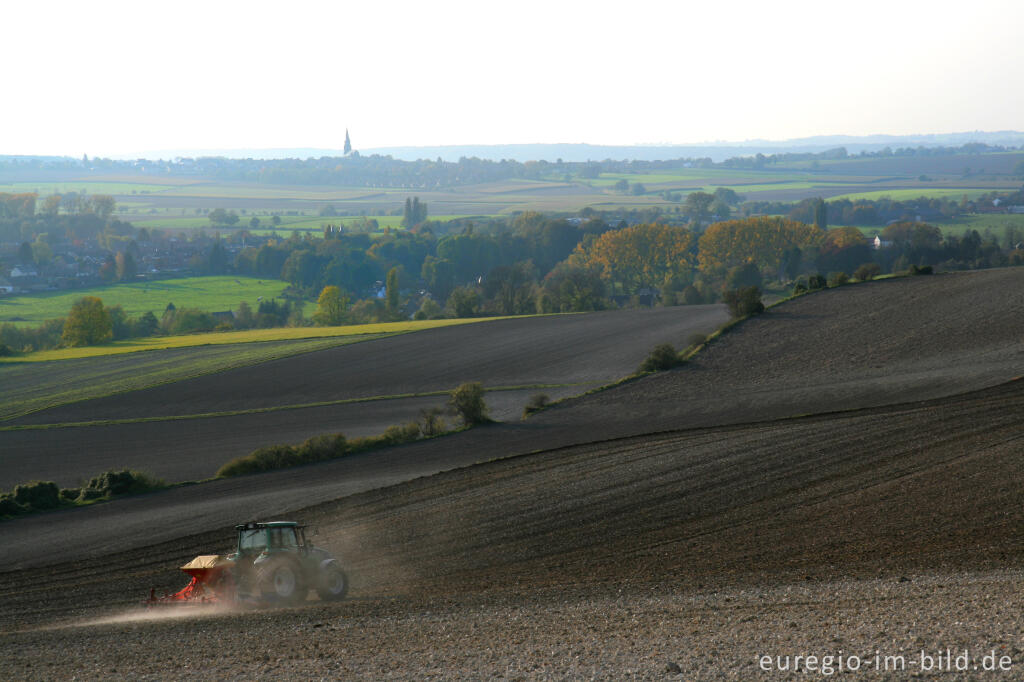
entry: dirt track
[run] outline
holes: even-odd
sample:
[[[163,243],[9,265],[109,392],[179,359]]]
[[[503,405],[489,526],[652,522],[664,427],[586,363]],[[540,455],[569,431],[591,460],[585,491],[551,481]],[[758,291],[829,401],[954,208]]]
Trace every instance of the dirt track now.
[[[727,334],[693,365],[565,404],[521,425],[505,425],[391,451],[386,461],[400,467],[437,450],[448,457],[547,450],[362,492],[295,515],[322,528],[320,540],[343,555],[353,577],[353,599],[343,604],[155,623],[119,622],[45,631],[34,628],[47,623],[122,613],[151,585],[170,588],[182,583],[174,566],[198,553],[224,549],[230,507],[205,507],[193,529],[211,531],[142,548],[156,538],[144,524],[110,531],[112,522],[130,523],[143,508],[166,519],[189,509],[186,501],[160,508],[172,495],[108,504],[107,540],[124,531],[136,549],[0,576],[0,645],[9,677],[197,676],[202,677],[556,677],[752,679],[759,654],[906,654],[950,648],[1010,656],[1013,671],[995,676],[971,670],[955,679],[1023,679],[1022,562],[1024,555],[1024,382],[1005,382],[1022,371],[1024,268],[846,288],[792,302]],[[0,530],[0,541],[24,551],[29,564],[52,556],[58,537],[31,553],[31,535],[58,523],[74,556],[74,536],[92,527],[91,548],[103,539],[100,507],[64,517],[37,517]],[[259,502],[277,482],[284,492],[269,505],[287,510],[289,484],[311,487],[310,502],[353,462],[244,479],[223,500]],[[801,411],[815,416],[777,419]]]

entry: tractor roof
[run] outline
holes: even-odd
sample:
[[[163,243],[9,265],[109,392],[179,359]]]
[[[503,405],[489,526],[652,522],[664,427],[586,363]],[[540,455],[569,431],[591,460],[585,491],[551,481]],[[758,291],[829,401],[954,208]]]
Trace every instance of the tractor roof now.
[[[275,528],[288,527],[295,528],[304,527],[303,525],[293,521],[273,521],[269,522],[250,522],[236,526],[236,530],[248,530],[266,528]]]

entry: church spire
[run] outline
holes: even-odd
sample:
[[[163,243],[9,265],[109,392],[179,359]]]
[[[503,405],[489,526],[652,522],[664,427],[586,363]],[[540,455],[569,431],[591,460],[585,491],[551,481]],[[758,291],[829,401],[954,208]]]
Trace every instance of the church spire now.
[[[348,130],[346,129],[345,139],[344,146],[344,154],[347,155],[352,152],[352,148],[351,144]]]

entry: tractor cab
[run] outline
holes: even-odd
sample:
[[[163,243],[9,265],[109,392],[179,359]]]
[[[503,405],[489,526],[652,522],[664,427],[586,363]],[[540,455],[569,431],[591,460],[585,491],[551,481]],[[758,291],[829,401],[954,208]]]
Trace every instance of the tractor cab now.
[[[294,522],[252,522],[235,526],[238,533],[237,553],[239,557],[243,557],[275,552],[306,553],[308,549],[304,531],[304,527]]]

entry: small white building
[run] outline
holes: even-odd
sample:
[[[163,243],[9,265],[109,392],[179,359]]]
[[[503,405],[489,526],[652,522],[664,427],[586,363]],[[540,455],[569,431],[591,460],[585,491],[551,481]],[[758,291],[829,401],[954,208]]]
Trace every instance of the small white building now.
[[[882,240],[879,235],[876,235],[873,241],[873,246],[876,250],[884,248],[888,248],[892,246],[894,242],[886,240]]]

